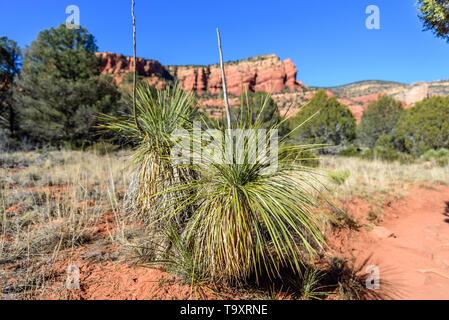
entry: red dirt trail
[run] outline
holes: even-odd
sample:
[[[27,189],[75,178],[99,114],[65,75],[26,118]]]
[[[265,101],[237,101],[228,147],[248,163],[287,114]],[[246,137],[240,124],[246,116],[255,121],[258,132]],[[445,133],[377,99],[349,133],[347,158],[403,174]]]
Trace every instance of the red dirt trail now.
[[[381,289],[387,289],[393,299],[449,299],[449,187],[445,186],[422,188],[413,187],[402,199],[386,203],[383,208],[383,218],[381,224],[368,231],[364,226],[358,231],[342,230],[328,241],[332,249],[347,257],[354,256],[359,263],[371,255],[370,265],[376,265],[380,268]],[[54,271],[63,277],[56,283],[59,287],[52,288],[45,298],[50,299],[196,299],[221,299],[216,293],[205,290],[196,291],[191,287],[165,272],[155,269],[133,267],[122,263],[87,261],[75,254],[71,262],[80,267],[81,275],[81,289],[67,293],[64,289],[64,276],[68,261],[59,261],[54,267]],[[363,200],[355,199],[347,210],[359,220],[366,220],[370,208]],[[106,235],[106,230],[114,230],[108,223],[112,223],[114,214],[107,214],[96,230],[99,234]],[[79,253],[84,252],[87,248],[80,248]],[[385,279],[388,286],[382,284]]]
[[[345,252],[351,252],[359,261],[372,254],[371,264],[375,264],[379,267],[381,280],[387,280],[391,285],[390,290],[395,293],[397,299],[449,299],[449,187],[439,186],[431,189],[412,188],[409,194],[402,199],[389,204],[383,211],[383,222],[368,233],[363,230],[345,240],[340,247]]]

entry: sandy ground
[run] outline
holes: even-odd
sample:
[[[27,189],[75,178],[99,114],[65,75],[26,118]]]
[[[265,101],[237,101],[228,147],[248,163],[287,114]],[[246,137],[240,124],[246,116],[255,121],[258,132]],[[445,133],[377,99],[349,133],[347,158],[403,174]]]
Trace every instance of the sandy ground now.
[[[359,231],[343,230],[330,240],[331,249],[347,257],[353,256],[359,263],[371,255],[369,265],[379,266],[381,280],[388,284],[388,290],[392,292],[395,299],[449,299],[449,186],[430,186],[425,188],[413,187],[408,194],[399,200],[383,204],[383,217],[379,225],[372,227],[362,226]],[[53,269],[55,277],[53,284],[41,298],[48,299],[221,299],[237,298],[240,296],[221,295],[209,288],[190,286],[163,270],[133,266],[100,258],[117,249],[112,246],[104,247],[98,246],[78,248],[71,256],[70,261],[63,259],[56,262]],[[66,269],[70,263],[80,268],[80,289],[67,291],[65,287]],[[114,231],[114,217],[116,213],[109,213],[104,216],[94,230],[98,237],[107,237],[109,233]],[[347,210],[360,221],[366,219],[370,208],[363,200],[354,199]]]
[[[384,217],[380,225],[368,230],[362,230],[354,234],[348,234],[339,244],[341,252],[350,253],[360,261],[372,254],[371,264],[379,267],[381,278],[391,284],[390,290],[396,294],[395,298],[404,299],[449,299],[449,187],[438,186],[430,189],[412,188],[409,194],[402,199],[388,204],[384,209]],[[368,209],[359,202],[352,210],[358,215],[362,214]]]

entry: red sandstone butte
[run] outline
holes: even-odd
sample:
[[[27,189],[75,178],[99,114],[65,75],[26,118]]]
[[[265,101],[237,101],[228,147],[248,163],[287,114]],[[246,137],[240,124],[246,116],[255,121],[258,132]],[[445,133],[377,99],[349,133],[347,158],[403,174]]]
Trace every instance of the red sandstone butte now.
[[[239,96],[243,85],[244,90],[257,91],[263,91],[275,93],[288,89],[293,90],[301,90],[306,87],[300,82],[295,79],[298,72],[293,62],[289,59],[282,61],[275,55],[265,55],[233,62],[229,62],[225,64],[228,93]],[[192,91],[199,95],[207,92],[213,95],[221,92],[222,86],[221,72],[218,64],[205,66],[162,66],[158,61],[137,58],[137,71],[139,75],[152,84],[160,85],[166,81],[176,79],[184,90]],[[135,69],[132,57],[125,56],[108,52],[96,53],[100,58],[103,73],[112,75],[118,84],[122,82]]]
[[[293,62],[289,59],[282,61],[276,55],[271,54],[225,63],[225,70],[231,106],[239,105],[240,101],[237,97],[241,94],[242,89],[252,91],[263,91],[271,93],[274,100],[278,105],[283,115],[290,116],[295,115],[300,106],[306,104],[314,95],[317,89],[310,89],[297,79],[298,70]],[[137,58],[137,71],[139,78],[161,90],[169,81],[177,81],[184,90],[195,93],[203,109],[213,118],[221,117],[224,104],[220,96],[222,85],[221,70],[218,64],[202,66],[191,65],[179,66],[164,66],[156,60]],[[415,83],[417,84],[399,86],[386,90],[375,90],[367,94],[358,95],[359,91],[339,96],[338,100],[349,108],[359,123],[364,112],[372,101],[377,99],[380,94],[385,94],[400,100],[407,109],[422,99],[433,95],[427,83]],[[107,52],[95,53],[101,60],[102,73],[109,74],[115,79],[116,83],[129,86],[130,82],[124,82],[134,71],[133,57]],[[331,91],[326,90],[329,97],[335,96]],[[369,85],[361,85],[358,91]]]

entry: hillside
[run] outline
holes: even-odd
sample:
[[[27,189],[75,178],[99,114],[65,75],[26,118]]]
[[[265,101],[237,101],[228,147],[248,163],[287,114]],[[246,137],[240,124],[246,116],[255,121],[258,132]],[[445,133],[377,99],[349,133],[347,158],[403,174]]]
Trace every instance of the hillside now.
[[[396,89],[398,88],[403,89],[408,85],[397,82],[392,81],[372,80],[368,80],[364,81],[360,81],[347,84],[339,86],[329,87],[324,88],[330,91],[338,97],[355,97],[368,95],[388,90]],[[320,87],[312,87],[316,89],[320,89]]]
[[[356,82],[340,86],[324,88],[308,87],[298,80],[298,71],[294,63],[289,58],[283,61],[273,53],[225,63],[225,69],[231,106],[239,105],[242,88],[245,90],[270,92],[281,110],[281,114],[289,116],[295,113],[299,107],[311,99],[318,89],[325,89],[330,96],[335,95],[340,102],[348,106],[358,121],[370,103],[378,98],[382,94],[386,94],[400,100],[406,108],[410,107],[425,98],[435,95],[449,95],[449,80],[436,81],[427,83],[404,84],[398,82],[374,80]],[[220,68],[218,64],[204,65],[164,66],[156,60],[137,58],[137,72],[141,79],[158,88],[163,88],[167,83],[178,81],[183,89],[195,93],[201,106],[210,116],[217,118],[222,116],[224,105],[221,95],[222,86]],[[118,84],[129,87],[134,66],[132,57],[108,52],[96,53],[102,62],[103,73],[112,75]]]

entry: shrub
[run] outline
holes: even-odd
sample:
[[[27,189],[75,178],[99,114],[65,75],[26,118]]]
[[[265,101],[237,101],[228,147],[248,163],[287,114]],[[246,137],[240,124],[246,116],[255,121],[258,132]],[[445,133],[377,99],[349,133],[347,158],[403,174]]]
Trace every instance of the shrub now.
[[[376,101],[372,102],[363,114],[361,121],[357,129],[357,139],[360,144],[367,147],[373,148],[380,136],[392,134],[400,115],[403,110],[401,103],[390,97],[384,95],[379,97]]]
[[[338,185],[342,185],[348,179],[350,175],[350,171],[348,170],[344,170],[342,171],[332,171],[328,173],[329,177],[332,182]]]
[[[231,110],[233,120],[237,125],[241,125],[256,122],[256,120],[260,122],[264,128],[269,128],[274,126],[278,126],[279,136],[285,136],[288,132],[288,126],[281,116],[279,108],[273,99],[272,99],[270,94],[262,91],[258,91],[256,92],[247,92],[240,97],[243,100],[240,107]]]
[[[83,28],[77,29],[69,29],[63,24],[56,29],[52,28],[40,32],[36,40],[32,42],[24,55],[22,69],[18,81],[19,90],[16,91],[17,104],[20,111],[20,121],[21,129],[34,140],[43,144],[50,144],[58,146],[66,142],[70,145],[80,146],[86,143],[90,143],[96,140],[96,131],[94,127],[98,124],[98,113],[113,113],[120,95],[111,77],[102,76],[99,61],[95,55],[97,48],[94,37]]]
[[[436,96],[422,101],[418,103],[412,108],[405,111],[398,120],[397,127],[395,131],[395,135],[396,145],[403,151],[415,154],[421,154],[430,149],[449,148],[449,97],[444,97]]]
[[[443,149],[436,150],[432,149],[425,152],[422,156],[422,158],[426,161],[435,161],[441,166],[446,166],[449,162],[449,150],[447,149],[441,148]]]
[[[398,151],[393,149],[380,146],[377,146],[374,148],[365,149],[360,156],[365,159],[377,159],[387,161],[399,161],[403,163],[409,163],[414,161],[414,157],[408,154],[404,153]]]
[[[359,156],[361,152],[361,149],[360,149],[355,146],[351,144],[352,145],[350,145],[338,152],[338,155],[342,156],[351,157]]]
[[[187,219],[187,210],[177,213],[176,218],[168,220],[160,218],[158,214],[161,208],[177,203],[176,198],[179,197],[179,192],[161,195],[161,192],[180,181],[190,181],[196,175],[191,169],[183,167],[173,167],[170,158],[172,143],[172,136],[177,130],[190,128],[192,120],[195,116],[194,101],[193,95],[185,93],[178,86],[168,87],[162,91],[156,90],[147,84],[143,82],[137,89],[136,106],[140,128],[136,127],[133,116],[131,112],[122,117],[104,115],[102,119],[102,129],[116,133],[118,139],[125,139],[132,144],[137,146],[134,161],[137,165],[137,169],[126,195],[126,210],[142,218],[144,222],[153,226],[155,234],[165,232],[167,225],[175,224],[180,229]]]
[[[356,122],[354,117],[349,109],[343,105],[334,97],[328,98],[325,91],[319,90],[309,103],[302,107],[300,109],[294,118],[290,119],[290,127],[293,131],[299,124],[303,124],[291,134],[295,143],[301,143],[320,144],[332,146],[336,146],[351,142],[355,139]],[[331,148],[322,148],[319,153],[337,153]]]
[[[378,148],[382,148],[394,151],[395,150],[394,143],[394,138],[392,135],[383,133],[383,134],[379,136],[375,144],[375,147]]]
[[[185,196],[178,198],[175,203],[161,211],[161,215],[169,219],[174,218],[190,204],[194,203],[195,207],[182,233],[184,246],[191,248],[194,265],[202,267],[208,278],[216,282],[239,283],[245,281],[254,275],[258,277],[263,273],[278,275],[282,267],[287,267],[299,273],[304,259],[312,258],[317,249],[323,246],[324,241],[316,208],[317,204],[316,193],[320,194],[320,184],[313,169],[291,157],[292,154],[299,154],[304,147],[287,145],[281,141],[279,147],[279,157],[274,153],[268,153],[252,161],[248,161],[250,151],[232,147],[230,159],[234,159],[229,163],[216,161],[216,155],[203,154],[201,163],[195,163],[190,167],[199,174],[196,179],[183,181],[164,191],[169,193],[175,190],[183,190]],[[243,126],[237,128],[260,130],[265,127],[259,120],[252,123],[236,121]],[[244,142],[245,136],[243,130],[235,132],[235,142]],[[271,172],[267,172],[267,166],[276,157],[279,163]],[[225,139],[215,140],[222,149],[222,158],[225,154]],[[268,127],[266,135],[269,141],[277,126]],[[222,126],[217,126],[222,138],[226,132]]]

